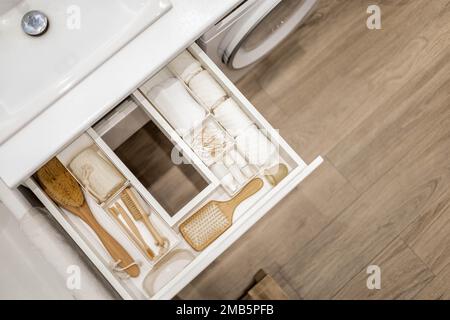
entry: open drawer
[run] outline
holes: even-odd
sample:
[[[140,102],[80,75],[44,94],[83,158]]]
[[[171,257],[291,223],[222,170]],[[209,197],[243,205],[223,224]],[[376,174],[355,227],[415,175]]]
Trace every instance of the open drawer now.
[[[92,229],[78,217],[57,205],[44,191],[35,174],[26,183],[121,296],[127,299],[170,299],[192,280],[317,167],[323,162],[320,157],[307,165],[195,43],[88,129],[57,155],[58,160],[80,186],[94,217],[134,260],[140,272],[130,277],[127,266],[118,268],[118,261],[114,261]],[[232,215],[232,226],[226,225],[216,207],[199,215],[199,210],[211,200],[226,201],[232,199],[238,204]],[[142,215],[147,215],[150,225],[128,206],[126,194],[132,192]],[[250,190],[252,195],[245,199],[237,197]],[[164,246],[157,241],[164,238]]]

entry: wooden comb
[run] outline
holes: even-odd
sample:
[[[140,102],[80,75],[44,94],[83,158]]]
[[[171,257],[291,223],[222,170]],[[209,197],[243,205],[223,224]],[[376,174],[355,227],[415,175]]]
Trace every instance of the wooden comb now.
[[[35,176],[46,193],[58,204],[65,209],[81,218],[97,235],[106,249],[112,257],[124,271],[132,277],[137,277],[140,272],[139,267],[133,259],[123,247],[101,226],[92,213],[86,201],[80,186],[73,177],[57,158],[53,158],[37,171]]]
[[[214,200],[209,202],[182,223],[179,228],[181,233],[187,242],[197,251],[201,251],[209,245],[223,233],[232,225],[232,220],[234,212],[237,206],[245,200],[260,190],[263,186],[264,182],[259,178],[255,178],[248,183],[235,197],[227,201],[216,201]]]

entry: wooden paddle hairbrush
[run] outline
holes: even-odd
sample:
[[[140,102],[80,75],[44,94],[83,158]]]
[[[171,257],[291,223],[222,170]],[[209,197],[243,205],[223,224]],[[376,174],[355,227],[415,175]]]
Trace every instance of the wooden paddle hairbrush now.
[[[36,172],[36,177],[45,192],[58,204],[65,209],[81,218],[85,223],[91,227],[103,244],[114,260],[121,268],[125,272],[132,277],[137,277],[140,272],[139,267],[133,259],[123,247],[101,226],[92,213],[86,201],[80,186],[59,160],[55,157],[48,162]]]
[[[238,205],[261,189],[264,183],[261,178],[255,178],[248,183],[235,197],[227,201],[216,201],[214,200],[209,202],[182,223],[179,228],[180,232],[188,243],[197,251],[203,250],[229,228],[232,224],[232,220],[235,209]]]

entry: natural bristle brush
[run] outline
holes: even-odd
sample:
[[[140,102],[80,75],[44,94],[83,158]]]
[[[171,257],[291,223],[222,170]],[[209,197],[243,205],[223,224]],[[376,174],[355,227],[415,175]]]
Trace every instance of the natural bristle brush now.
[[[179,228],[181,233],[187,242],[197,251],[201,251],[215,240],[231,226],[234,212],[237,206],[260,190],[263,186],[264,182],[259,178],[255,178],[248,183],[235,197],[227,201],[216,201],[214,200],[209,202],[182,223]]]
[[[79,184],[59,160],[55,157],[53,158],[38,170],[35,175],[40,185],[50,198],[63,208],[81,218],[96,234],[106,249],[117,264],[121,271],[125,271],[130,277],[137,277],[140,273],[140,269],[138,265],[129,254],[116,239],[111,236],[99,223],[91,211],[86,201],[83,193]]]
[[[162,237],[158,231],[151,222],[149,217],[137,198],[132,189],[127,188],[121,193],[120,197],[133,217],[137,221],[142,220],[149,231],[152,235],[155,240],[155,244],[160,248],[159,256],[160,255],[166,252],[170,245],[170,244],[167,238]]]

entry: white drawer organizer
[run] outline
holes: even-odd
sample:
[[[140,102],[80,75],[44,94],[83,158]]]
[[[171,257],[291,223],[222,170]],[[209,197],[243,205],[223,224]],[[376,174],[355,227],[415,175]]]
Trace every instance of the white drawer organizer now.
[[[160,113],[148,98],[148,91],[160,80],[174,75],[166,68],[147,82],[63,150],[57,156],[63,164],[67,165],[76,154],[88,146],[92,146],[108,159],[121,173],[127,180],[127,186],[133,187],[146,203],[146,208],[151,212],[150,219],[163,235],[170,240],[169,255],[173,250],[182,249],[190,251],[193,260],[176,273],[165,272],[166,282],[158,284],[158,288],[151,294],[143,289],[143,281],[147,274],[164,269],[165,259],[149,260],[138,248],[105,209],[109,203],[99,204],[85,191],[89,206],[100,223],[116,238],[135,260],[140,262],[140,275],[135,278],[125,278],[112,270],[111,259],[96,236],[80,219],[57,206],[42,190],[32,177],[26,181],[28,185],[72,238],[122,297],[126,299],[171,299],[287,194],[315,169],[321,164],[322,158],[318,158],[308,165],[291,148],[195,43],[187,49],[212,76],[252,121],[278,148],[279,160],[289,168],[289,174],[274,187],[264,178],[263,172],[264,166],[255,167],[254,175],[264,179],[264,187],[238,207],[233,218],[233,225],[210,245],[200,252],[193,250],[183,238],[178,229],[181,222],[210,200],[227,200],[236,193],[225,189],[221,181],[200,158],[179,134]],[[190,164],[178,164],[167,160],[173,160],[173,146],[183,154],[184,160],[188,160]],[[142,223],[136,223],[152,249],[153,241]],[[151,171],[154,162],[162,163],[164,170]],[[215,121],[214,116],[205,109],[205,115],[209,121]],[[135,140],[135,145],[126,145],[131,136]],[[192,94],[187,85],[184,87]],[[142,157],[137,156],[141,152]],[[112,199],[118,199],[117,195]]]

